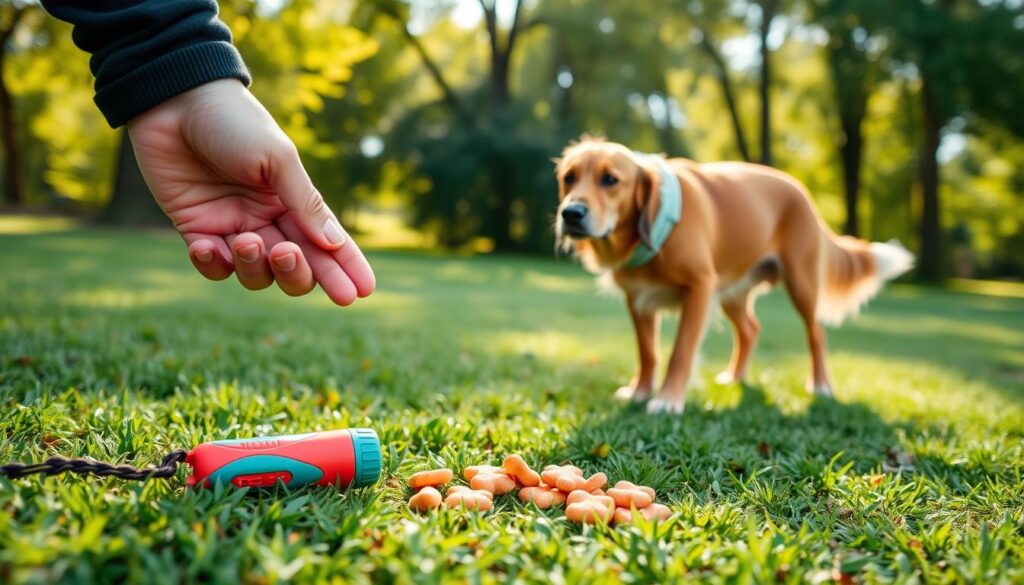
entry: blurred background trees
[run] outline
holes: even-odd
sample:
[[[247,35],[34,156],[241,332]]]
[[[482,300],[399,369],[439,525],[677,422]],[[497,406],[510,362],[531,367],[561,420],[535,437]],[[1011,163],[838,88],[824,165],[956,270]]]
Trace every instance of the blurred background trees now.
[[[255,79],[253,90],[296,142],[316,183],[351,227],[366,232],[416,229],[427,243],[453,248],[550,253],[555,195],[551,158],[582,132],[601,134],[635,148],[706,160],[734,159],[764,162],[794,174],[808,185],[825,217],[837,230],[874,239],[899,238],[920,255],[919,276],[932,280],[951,275],[1021,277],[1024,273],[1024,1],[1008,0],[653,0],[644,3],[582,0],[224,0],[220,8]],[[0,136],[3,200],[8,207],[93,213],[115,222],[137,224],[153,217],[122,134],[109,129],[93,105],[87,57],[72,46],[69,29],[26,0],[0,0]]]

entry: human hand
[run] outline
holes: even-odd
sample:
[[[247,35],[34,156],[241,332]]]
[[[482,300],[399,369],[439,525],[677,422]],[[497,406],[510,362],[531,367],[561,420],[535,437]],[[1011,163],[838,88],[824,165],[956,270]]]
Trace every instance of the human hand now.
[[[270,286],[275,280],[284,292],[295,297],[309,293],[317,282],[334,303],[345,306],[374,292],[375,274],[357,245],[349,238],[308,177],[294,145],[251,93],[238,80],[226,79],[208,83],[175,97],[128,122],[128,130],[143,176],[158,202],[188,245],[190,259],[198,271],[211,280],[222,280],[234,273],[243,286],[254,291]]]

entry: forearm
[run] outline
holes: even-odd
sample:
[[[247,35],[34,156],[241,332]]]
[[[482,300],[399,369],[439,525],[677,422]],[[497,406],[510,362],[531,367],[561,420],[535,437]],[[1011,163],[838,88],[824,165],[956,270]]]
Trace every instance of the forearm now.
[[[90,67],[95,77],[96,103],[112,127],[116,127],[172,97],[216,79],[235,78],[247,84],[252,80],[240,56],[231,43],[231,32],[217,17],[217,3],[213,0],[94,0],[88,3],[77,0],[41,0],[42,5],[51,15],[74,25],[73,40],[77,46],[91,54]]]

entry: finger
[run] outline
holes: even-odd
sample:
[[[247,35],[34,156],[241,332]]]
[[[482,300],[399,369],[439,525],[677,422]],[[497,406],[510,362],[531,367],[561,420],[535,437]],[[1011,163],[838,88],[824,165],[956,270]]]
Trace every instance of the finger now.
[[[376,284],[375,275],[373,270],[360,248],[350,239],[346,245],[331,254],[355,285],[359,297],[364,298],[370,295],[375,289]]]
[[[249,290],[262,290],[273,284],[274,278],[270,269],[263,241],[261,237],[255,233],[247,232],[238,235],[229,243],[232,251],[236,275],[240,283]]]
[[[228,278],[234,271],[231,253],[224,239],[220,236],[194,233],[187,233],[182,235],[187,244],[190,259],[195,268],[207,279],[218,281]]]
[[[288,216],[284,216],[278,222],[278,226],[286,237],[299,246],[311,269],[314,277],[322,289],[334,303],[343,306],[351,305],[357,297],[358,293],[355,285],[332,255],[318,247],[309,240],[295,222]]]
[[[299,246],[286,240],[285,236],[275,224],[257,230],[257,234],[263,239],[265,248],[270,250],[268,256],[270,265],[279,286],[285,293],[291,296],[301,296],[310,292],[316,284],[309,266]]]
[[[271,267],[278,284],[282,291],[291,296],[301,296],[310,292],[316,284],[312,271],[301,249],[297,244],[290,242],[281,242],[272,247],[269,255]]]
[[[279,146],[272,150],[270,181],[278,196],[289,211],[295,216],[298,226],[310,241],[324,250],[335,250],[343,246],[348,240],[348,236],[313,184],[303,166],[297,150],[291,142],[284,138]]]

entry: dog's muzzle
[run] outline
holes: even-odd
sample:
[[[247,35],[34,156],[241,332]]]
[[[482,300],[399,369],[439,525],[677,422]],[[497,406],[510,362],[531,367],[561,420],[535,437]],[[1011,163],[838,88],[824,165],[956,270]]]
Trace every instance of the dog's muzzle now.
[[[574,238],[582,238],[591,237],[591,232],[590,228],[591,220],[588,207],[584,203],[574,202],[565,206],[561,212],[561,217],[564,235]]]

